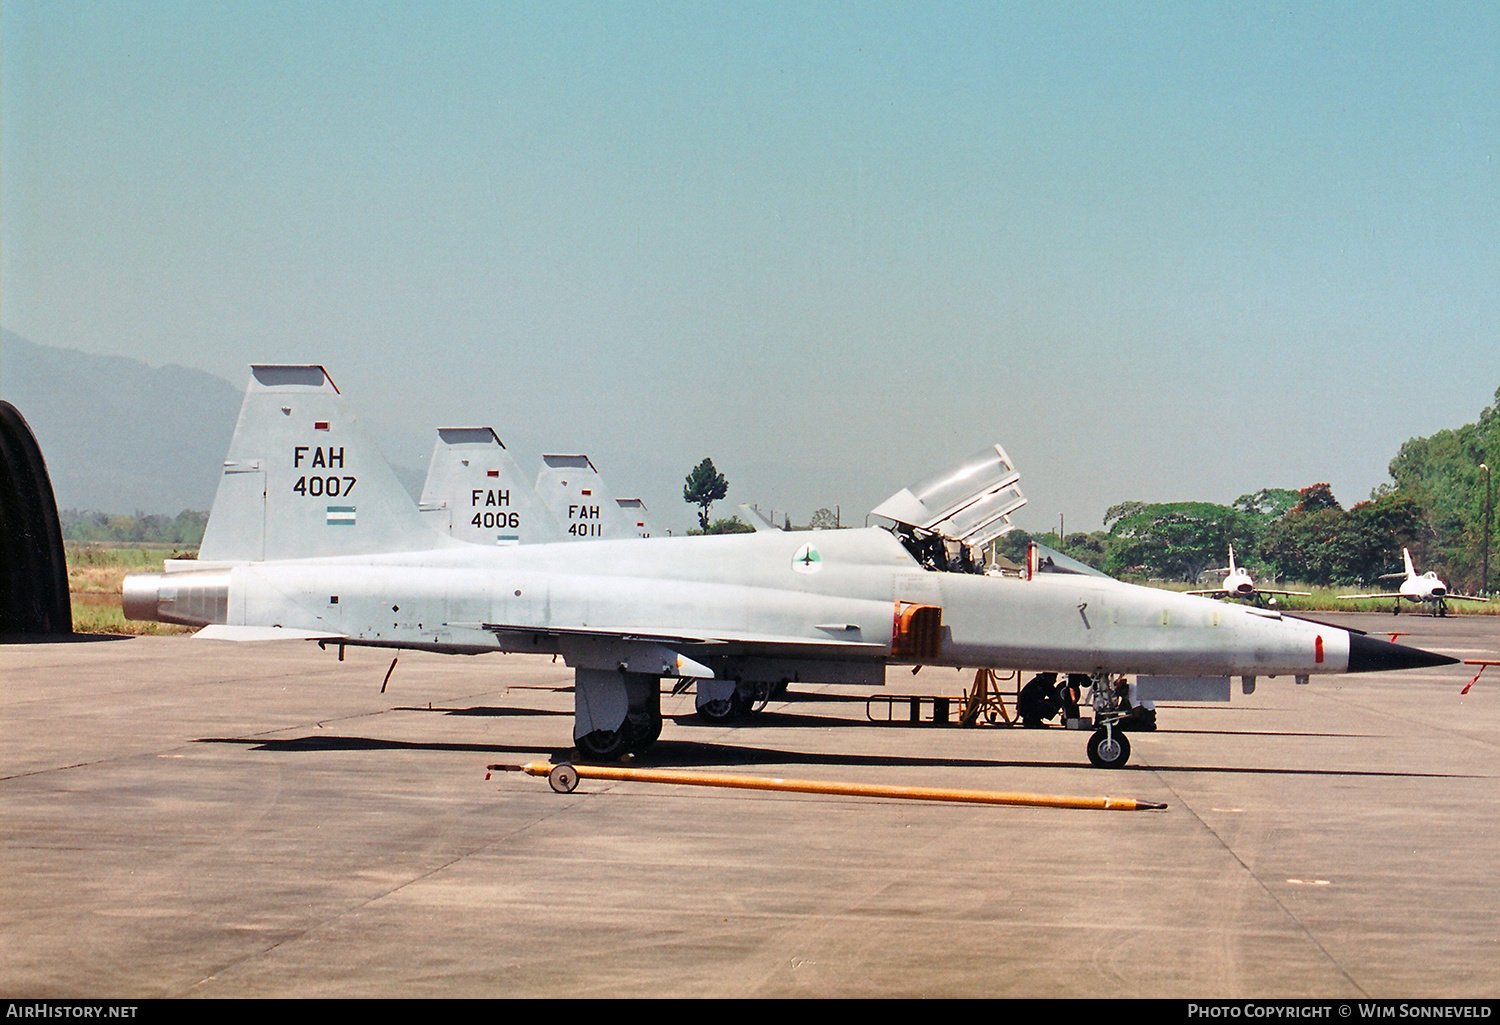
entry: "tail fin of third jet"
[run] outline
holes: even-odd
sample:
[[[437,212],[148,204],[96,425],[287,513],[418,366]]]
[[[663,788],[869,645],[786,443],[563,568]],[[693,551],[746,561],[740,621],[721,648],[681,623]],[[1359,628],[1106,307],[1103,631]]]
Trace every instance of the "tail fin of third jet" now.
[[[278,560],[429,549],[452,543],[425,525],[416,506],[368,437],[323,367],[312,365],[255,365],[252,372],[198,558],[204,562]]]
[[[536,491],[556,519],[560,528],[565,534],[564,540],[629,538],[639,536],[633,520],[629,520],[609,492],[587,455],[567,455],[543,454],[543,464],[536,483]]]

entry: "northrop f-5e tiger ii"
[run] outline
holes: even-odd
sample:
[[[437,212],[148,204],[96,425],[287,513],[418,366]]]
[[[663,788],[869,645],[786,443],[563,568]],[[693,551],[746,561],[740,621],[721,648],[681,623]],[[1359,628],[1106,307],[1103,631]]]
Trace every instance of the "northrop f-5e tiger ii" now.
[[[895,527],[509,545],[473,544],[432,529],[396,479],[321,366],[256,365],[253,370],[198,559],[170,563],[165,573],[130,575],[123,586],[126,617],[202,626],[199,636],[247,640],[294,637],[337,643],[453,653],[536,652],[560,654],[575,673],[574,742],[584,756],[607,758],[647,749],[661,732],[661,678],[692,678],[704,691],[733,694],[796,681],[881,685],[891,665],[1044,670],[1090,675],[1096,718],[1088,753],[1095,765],[1119,766],[1129,757],[1112,679],[1119,674],[1223,682],[1231,677],[1290,676],[1403,669],[1454,663],[1453,658],[1278,614],[1091,576],[1044,574],[1026,580],[955,571],[932,558],[943,523],[967,520],[932,511],[922,492],[882,508]],[[975,500],[1005,509],[1004,489]]]

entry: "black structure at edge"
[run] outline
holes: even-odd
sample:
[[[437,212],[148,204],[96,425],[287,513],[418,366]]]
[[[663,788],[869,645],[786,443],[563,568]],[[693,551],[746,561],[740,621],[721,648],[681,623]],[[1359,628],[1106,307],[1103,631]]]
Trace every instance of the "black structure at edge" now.
[[[8,402],[0,401],[0,634],[38,634],[69,635],[73,633],[65,556],[55,497],[39,446],[24,417]]]

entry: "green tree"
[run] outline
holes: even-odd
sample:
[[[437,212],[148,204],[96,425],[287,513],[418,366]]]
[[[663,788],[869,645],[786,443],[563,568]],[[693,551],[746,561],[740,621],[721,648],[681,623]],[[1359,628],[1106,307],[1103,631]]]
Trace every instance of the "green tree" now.
[[[699,528],[707,532],[710,526],[709,509],[713,502],[726,497],[728,484],[726,478],[716,470],[710,458],[706,458],[686,476],[683,496],[686,503],[699,506]]]
[[[1413,438],[1404,443],[1388,469],[1395,484],[1389,491],[1411,498],[1420,510],[1424,530],[1411,548],[1414,559],[1425,567],[1436,571],[1456,590],[1471,592],[1480,586],[1485,519],[1486,479],[1480,463],[1500,470],[1500,389],[1495,390],[1495,405],[1483,409],[1476,423],[1441,431],[1427,438]],[[1494,583],[1497,546],[1496,522],[1492,515],[1489,547],[1491,562],[1491,587]]]
[[[1208,503],[1188,502],[1153,504],[1127,502],[1110,508],[1105,514],[1105,524],[1111,528],[1104,544],[1104,571],[1115,576],[1130,573],[1192,581],[1207,567],[1221,565],[1231,544],[1242,550],[1249,547],[1250,535],[1244,524],[1246,514],[1230,507]]]
[[[732,516],[726,519],[722,518],[714,520],[700,533],[710,535],[718,534],[751,533],[755,531],[755,527],[742,521],[736,516]]]
[[[1392,491],[1343,511],[1326,484],[1317,484],[1302,490],[1299,502],[1267,529],[1259,554],[1281,574],[1317,585],[1343,582],[1368,583],[1400,566],[1399,553],[1404,546],[1420,552],[1418,540],[1424,528],[1420,506],[1409,496]]]

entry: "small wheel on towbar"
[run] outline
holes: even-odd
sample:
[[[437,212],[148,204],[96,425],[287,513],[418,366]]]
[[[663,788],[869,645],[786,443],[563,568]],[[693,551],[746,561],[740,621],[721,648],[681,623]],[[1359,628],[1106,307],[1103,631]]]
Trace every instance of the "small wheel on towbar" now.
[[[555,766],[548,775],[548,783],[554,791],[560,793],[572,793],[578,785],[579,777],[577,770],[570,764],[563,763]]]
[[[1106,768],[1121,768],[1127,763],[1130,753],[1130,745],[1127,737],[1119,731],[1107,731],[1100,729],[1092,735],[1087,746],[1089,760],[1095,767]]]

